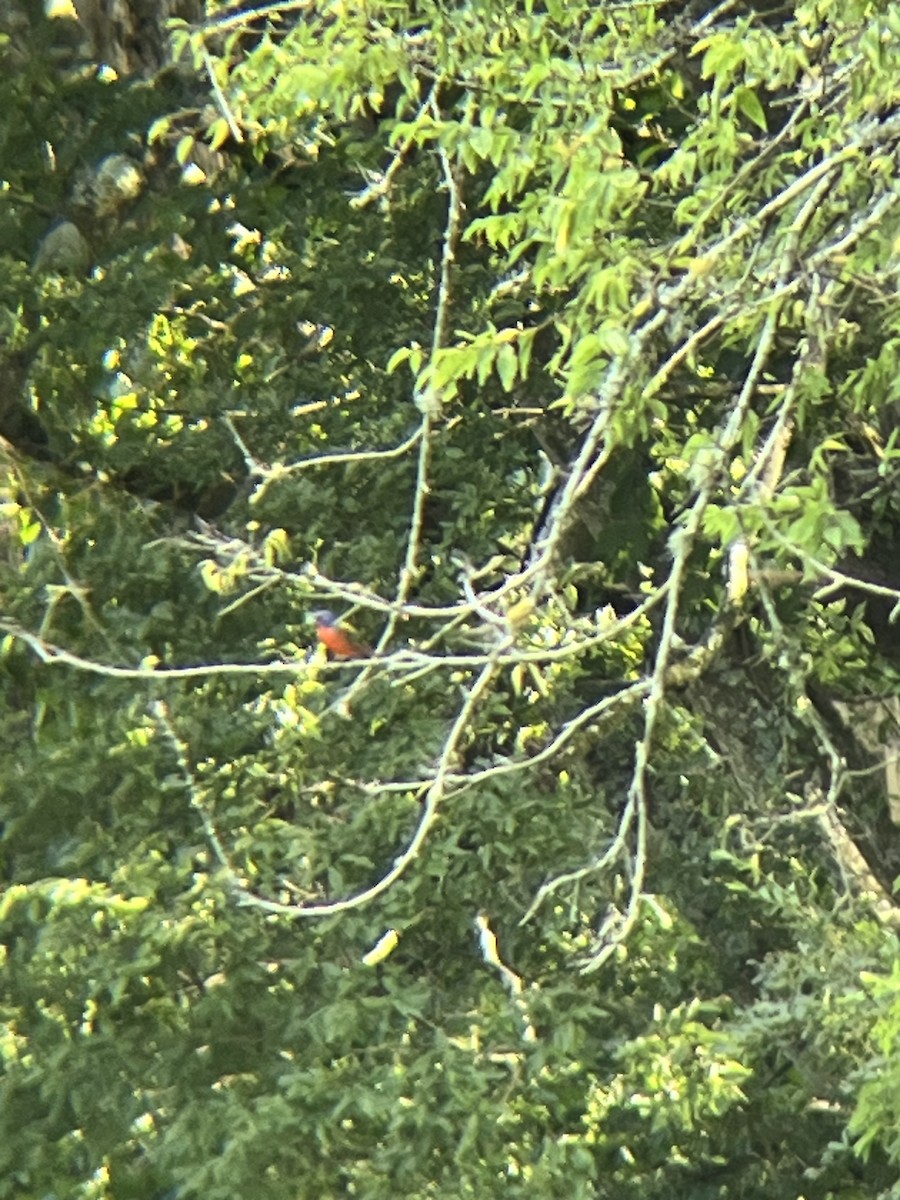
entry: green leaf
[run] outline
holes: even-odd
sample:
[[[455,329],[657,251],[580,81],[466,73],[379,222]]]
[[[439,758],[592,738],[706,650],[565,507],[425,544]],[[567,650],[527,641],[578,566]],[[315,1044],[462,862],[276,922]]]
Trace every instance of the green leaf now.
[[[511,392],[515,382],[519,365],[518,358],[515,348],[508,342],[499,347],[496,360],[496,369],[505,392]]]
[[[733,94],[734,102],[738,110],[760,129],[766,131],[768,127],[764,110],[756,92],[746,86],[737,86]]]

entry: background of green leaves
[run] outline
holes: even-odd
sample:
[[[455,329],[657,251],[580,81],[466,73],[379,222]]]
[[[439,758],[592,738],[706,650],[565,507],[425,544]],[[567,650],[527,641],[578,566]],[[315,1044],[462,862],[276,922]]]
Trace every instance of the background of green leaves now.
[[[686,1197],[846,1200],[897,1195],[897,836],[889,805],[896,736],[898,226],[898,15],[892,6],[843,0],[793,4],[310,2],[239,11],[212,3],[135,4],[7,5],[0,10],[0,624],[1,628],[0,1197],[222,1198]],[[311,610],[346,612],[379,653],[373,663],[328,664],[315,650]]]

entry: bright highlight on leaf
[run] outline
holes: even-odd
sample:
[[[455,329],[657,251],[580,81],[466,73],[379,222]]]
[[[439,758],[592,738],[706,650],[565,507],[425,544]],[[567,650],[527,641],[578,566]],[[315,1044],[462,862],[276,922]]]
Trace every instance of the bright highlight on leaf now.
[[[367,966],[374,966],[384,961],[395,949],[399,941],[399,933],[394,929],[389,929],[382,936],[373,948],[363,956],[362,963]]]

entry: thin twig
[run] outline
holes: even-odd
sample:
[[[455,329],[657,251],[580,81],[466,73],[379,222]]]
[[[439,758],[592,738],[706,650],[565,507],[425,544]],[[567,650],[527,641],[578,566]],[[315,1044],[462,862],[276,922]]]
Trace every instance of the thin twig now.
[[[385,171],[381,174],[358,195],[351,199],[350,206],[357,209],[363,209],[372,203],[381,199],[388,194],[392,186],[394,178],[405,161],[410,151],[415,144],[418,132],[428,112],[433,110],[441,81],[439,77],[433,83],[426,97],[412,121],[410,130],[394,153],[391,162]]]
[[[259,896],[246,889],[240,890],[240,902],[245,905],[290,916],[310,918],[332,915],[365,906],[391,888],[401,877],[419,854],[436,821],[445,792],[450,764],[482,694],[487,691],[497,670],[496,664],[491,661],[485,665],[476,681],[469,689],[446,739],[431,782],[425,795],[421,816],[407,847],[394,861],[391,867],[374,884],[340,900],[313,904],[289,904],[270,900]]]
[[[237,144],[242,144],[245,140],[243,133],[230,107],[216,76],[215,65],[209,52],[204,45],[202,52],[204,64],[217,102],[229,128],[231,134]]]

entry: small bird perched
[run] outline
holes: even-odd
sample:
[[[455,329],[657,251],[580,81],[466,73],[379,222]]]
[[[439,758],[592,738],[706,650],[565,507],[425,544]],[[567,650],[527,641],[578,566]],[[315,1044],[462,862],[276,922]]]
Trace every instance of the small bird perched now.
[[[312,614],[315,620],[318,640],[324,645],[330,654],[336,657],[346,659],[369,657],[372,649],[356,640],[337,624],[337,618],[331,610],[319,610]]]

